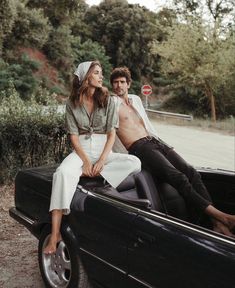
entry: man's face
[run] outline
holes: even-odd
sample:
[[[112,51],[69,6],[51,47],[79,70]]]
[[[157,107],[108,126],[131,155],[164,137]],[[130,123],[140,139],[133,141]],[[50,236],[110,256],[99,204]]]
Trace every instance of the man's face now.
[[[128,95],[128,90],[130,87],[130,83],[128,84],[125,77],[119,77],[114,79],[112,85],[113,91],[116,95],[120,97],[124,97]]]

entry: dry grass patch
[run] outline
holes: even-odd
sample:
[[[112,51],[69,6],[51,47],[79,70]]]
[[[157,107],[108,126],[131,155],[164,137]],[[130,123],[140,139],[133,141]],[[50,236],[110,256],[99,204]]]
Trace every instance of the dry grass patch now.
[[[191,121],[180,119],[169,118],[165,118],[154,115],[152,113],[148,115],[150,119],[156,120],[163,123],[166,123],[179,126],[193,127],[198,128],[204,130],[218,132],[229,135],[235,135],[235,118],[231,116],[231,117],[228,118],[223,120],[219,120],[215,122],[213,122],[209,119],[203,119],[195,118]]]

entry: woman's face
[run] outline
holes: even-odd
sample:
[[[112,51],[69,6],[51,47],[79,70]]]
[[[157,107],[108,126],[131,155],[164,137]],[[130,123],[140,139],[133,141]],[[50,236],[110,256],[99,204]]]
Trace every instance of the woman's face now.
[[[101,88],[103,83],[103,76],[101,67],[99,65],[95,65],[90,75],[89,74],[88,82],[89,80],[89,85],[90,85],[95,88]]]

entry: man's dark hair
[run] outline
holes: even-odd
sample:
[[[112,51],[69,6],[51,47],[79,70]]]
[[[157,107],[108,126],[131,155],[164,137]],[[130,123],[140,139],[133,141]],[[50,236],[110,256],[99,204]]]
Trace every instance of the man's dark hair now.
[[[130,71],[127,67],[123,66],[125,67],[118,67],[113,70],[110,76],[110,83],[113,84],[113,81],[117,78],[121,77],[125,77],[128,84],[131,83],[132,79],[131,80],[131,75]]]

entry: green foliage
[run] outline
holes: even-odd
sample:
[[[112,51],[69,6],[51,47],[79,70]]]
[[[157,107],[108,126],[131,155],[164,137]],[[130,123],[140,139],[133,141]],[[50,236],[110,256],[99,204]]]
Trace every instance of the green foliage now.
[[[234,70],[235,64],[235,46],[231,37],[226,39],[220,38],[215,38],[212,30],[202,25],[200,21],[198,22],[194,21],[193,23],[181,24],[177,23],[168,29],[168,38],[161,43],[155,42],[153,46],[153,52],[159,54],[162,58],[162,71],[167,78],[172,77],[177,79],[177,86],[186,86],[204,91],[204,95],[207,95],[209,101],[211,101],[210,95],[215,96],[217,103],[222,101],[223,95],[219,94],[220,87],[231,85],[232,81],[231,76]],[[210,102],[212,110],[213,102]]]
[[[210,24],[214,29],[214,36],[218,36],[225,31],[234,24],[234,15],[235,9],[234,0],[220,0],[222,1],[212,0],[207,1],[201,0],[173,0],[171,6],[176,12],[178,17],[182,22],[187,21],[190,19],[191,21],[195,19],[200,18],[204,19],[204,22],[210,23]]]
[[[228,85],[224,85],[220,87],[218,91],[218,95],[223,95],[223,97],[217,97],[218,105],[220,116],[226,116],[235,115],[235,66],[233,72],[231,75],[228,75]]]
[[[50,19],[50,21],[55,28],[59,27],[61,25],[68,25],[70,26],[76,21],[80,22],[80,19],[83,13],[86,9],[87,5],[84,0],[39,0],[41,1],[35,0],[28,0],[27,2],[27,6],[31,8],[40,8],[44,10],[44,14]]]
[[[109,87],[109,76],[112,68],[110,63],[109,62],[110,57],[106,56],[104,47],[99,44],[99,43],[88,40],[82,43],[80,42],[80,38],[75,36],[72,42],[73,55],[74,59],[74,65],[75,63],[74,70],[78,64],[82,62],[91,60],[91,61],[95,60],[99,60],[101,64],[103,69],[104,79],[104,84]]]
[[[68,152],[69,149],[66,138],[66,134],[64,124],[64,116],[57,113],[57,107],[48,108],[38,105],[34,102],[26,103],[20,99],[15,91],[11,96],[2,100],[0,107],[0,183],[3,183],[13,178],[20,168],[36,166],[57,162],[61,162]]]
[[[172,79],[161,77],[156,77],[153,79],[153,83],[158,86],[165,86],[170,85],[175,83],[176,82]]]
[[[6,96],[10,96],[8,90],[9,88],[10,90],[13,82],[14,86],[22,99],[27,100],[29,100],[34,92],[38,86],[39,82],[37,80],[33,75],[33,72],[38,70],[40,64],[37,62],[32,60],[26,55],[22,55],[22,56],[19,60],[19,64],[11,64],[0,70],[0,90],[6,92]],[[3,94],[2,92],[2,96],[3,98]]]
[[[1,51],[1,50],[4,38],[9,34],[12,30],[17,13],[16,12],[16,8],[15,1],[13,0],[1,0],[0,11],[0,53]]]
[[[174,112],[177,111],[178,113],[187,114],[192,114],[196,117],[207,118],[209,118],[208,112],[208,108],[209,106],[207,96],[206,98],[204,94],[200,89],[196,89],[192,87],[186,86],[185,86],[174,90],[174,94],[161,104],[161,110],[166,111],[170,111]]]
[[[104,0],[97,6],[88,7],[85,0],[2,0],[0,10],[0,53],[5,62],[0,61],[0,98],[9,97],[13,84],[21,98],[26,100],[33,99],[46,105],[52,101],[50,94],[55,93],[62,97],[69,94],[71,80],[73,72],[78,62],[96,59],[100,60],[104,69],[105,83],[107,87],[111,65],[115,67],[124,65],[130,68],[134,81],[130,92],[139,93],[141,84],[147,81],[154,86],[154,92],[161,86],[174,87],[174,93],[182,102],[186,102],[184,110],[191,105],[202,114],[209,114],[208,99],[214,97],[215,101],[217,114],[222,115],[234,114],[234,78],[234,16],[235,9],[234,0],[212,0],[208,1],[198,0],[171,0],[167,6],[155,13],[139,5],[131,5],[125,0]],[[25,49],[29,57],[28,64],[19,57]],[[151,45],[155,43],[153,51]],[[192,94],[193,89],[198,92]],[[179,97],[180,92],[184,99]]]
[[[11,32],[5,40],[4,46],[8,48],[14,48],[18,46],[31,47],[41,48],[47,40],[49,32],[51,28],[50,24],[48,23],[48,19],[44,17],[43,9],[30,9],[26,7],[23,3],[18,3],[16,7],[17,7],[17,17],[15,20],[14,25]]]
[[[154,71],[153,66],[156,59],[149,52],[149,44],[154,38],[156,32],[155,28],[155,14],[137,5],[128,5],[127,1],[108,0],[101,2],[100,6],[93,7],[86,12],[85,19],[86,23],[90,25],[92,32],[92,40],[101,43],[105,47],[107,55],[111,58],[111,63],[115,66],[119,66],[124,65],[129,67],[132,72],[134,80],[135,79],[139,81],[142,75],[146,76]]]
[[[54,96],[53,98],[53,95],[62,94],[61,92],[62,92],[60,88],[58,87],[57,86],[55,90],[55,86],[51,88],[51,91],[47,91],[49,90],[41,85],[40,84],[38,88],[36,91],[33,95],[31,100],[34,100],[37,104],[46,106],[53,105],[57,105],[57,101],[56,100]]]
[[[132,81],[131,86],[129,90],[130,95],[131,94],[135,94],[140,95],[141,93],[141,87],[142,85],[140,81]]]
[[[72,71],[71,68],[73,60],[72,55],[73,53],[71,45],[73,38],[71,34],[71,30],[69,26],[63,25],[52,31],[47,42],[44,46],[44,51],[45,53],[54,65],[60,70],[63,77],[68,80],[70,76]]]

